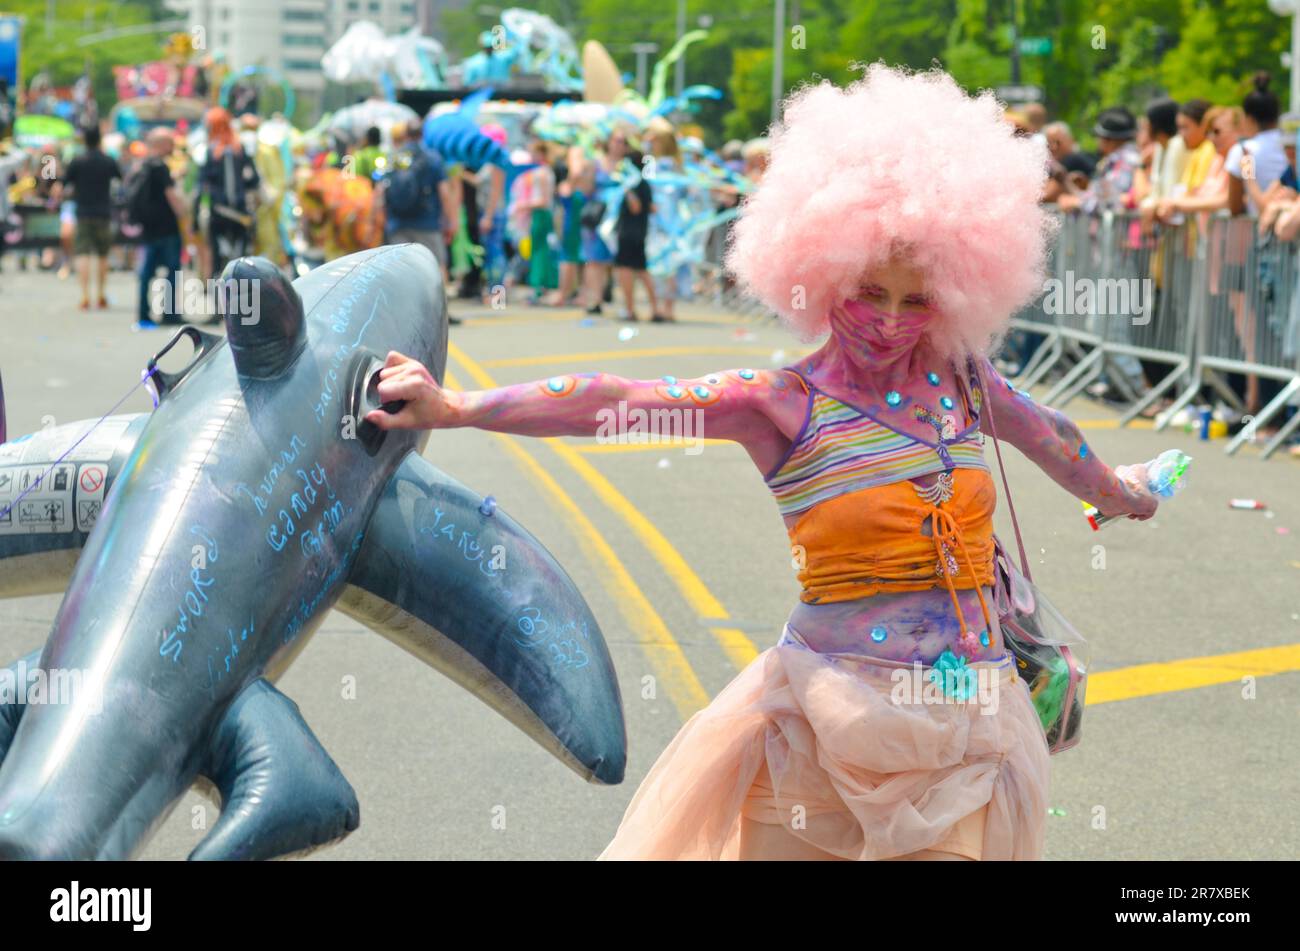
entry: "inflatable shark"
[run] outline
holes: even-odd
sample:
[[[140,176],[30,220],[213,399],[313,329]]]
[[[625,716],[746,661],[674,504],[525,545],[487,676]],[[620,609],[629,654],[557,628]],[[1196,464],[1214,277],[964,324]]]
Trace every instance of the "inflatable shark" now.
[[[239,258],[222,275],[226,337],[184,327],[158,357],[188,336],[196,351],[184,371],[165,374],[152,359],[146,372],[158,403],[154,412],[54,428],[0,445],[0,598],[66,591],[43,650],[0,670],[0,858],[117,859],[135,855],[191,785],[216,795],[221,814],[191,859],[262,859],[303,853],[346,836],[360,824],[356,794],[276,682],[333,606],[362,622],[467,688],[590,782],[619,783],[624,774],[626,738],[618,683],[601,633],[577,587],[540,543],[486,498],[455,482],[422,456],[429,432],[382,431],[362,420],[377,403],[377,373],[390,349],[415,356],[441,381],[446,359],[447,322],[438,266],[426,248],[404,244],[358,253],[323,266],[290,284],[265,258]]]

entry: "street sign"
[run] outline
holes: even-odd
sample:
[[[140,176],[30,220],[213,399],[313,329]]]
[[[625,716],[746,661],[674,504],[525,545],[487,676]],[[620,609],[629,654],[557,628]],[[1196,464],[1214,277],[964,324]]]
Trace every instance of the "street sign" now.
[[[995,96],[1004,103],[1014,104],[1044,101],[1044,91],[1041,87],[1034,85],[1003,85],[995,87]]]
[[[1027,56],[1043,56],[1050,55],[1052,48],[1052,39],[1048,37],[1020,37],[1018,45],[1020,54]]]

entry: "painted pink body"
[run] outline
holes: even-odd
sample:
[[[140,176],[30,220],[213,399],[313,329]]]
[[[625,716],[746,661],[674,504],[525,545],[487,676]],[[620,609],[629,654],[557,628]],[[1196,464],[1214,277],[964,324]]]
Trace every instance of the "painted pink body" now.
[[[484,391],[444,392],[444,426],[464,426],[537,437],[597,435],[610,412],[673,409],[698,410],[705,437],[733,440],[745,448],[759,473],[766,473],[781,460],[804,423],[808,399],[793,373],[783,370],[728,370],[697,379],[634,380],[603,373],[563,376]],[[827,605],[797,604],[788,622],[817,650],[859,652],[889,659],[931,663],[946,649],[958,650],[961,631],[946,587],[886,595]],[[1129,488],[1094,452],[1086,451],[1079,428],[1060,412],[1042,406],[1011,388],[985,359],[986,403],[991,402],[1001,438],[1020,450],[1069,493],[1094,503],[1104,513],[1148,517],[1154,509],[1150,496]],[[836,333],[797,366],[804,377],[823,391],[855,405],[886,407],[885,395],[892,389],[927,406],[937,405],[935,393],[958,394],[955,368],[944,365],[923,336],[898,357],[886,338]],[[901,411],[890,423],[900,431],[934,442],[934,426]],[[975,590],[957,592],[968,625],[984,628],[984,615]],[[989,645],[975,652],[974,660],[995,659],[1004,652],[995,616],[991,618]],[[869,632],[878,624],[893,632],[878,644]],[[411,398],[410,390],[384,389],[380,396]],[[908,333],[910,320],[895,320],[895,332]],[[941,377],[937,389],[925,380],[930,371]],[[985,600],[992,606],[992,589],[984,588]]]

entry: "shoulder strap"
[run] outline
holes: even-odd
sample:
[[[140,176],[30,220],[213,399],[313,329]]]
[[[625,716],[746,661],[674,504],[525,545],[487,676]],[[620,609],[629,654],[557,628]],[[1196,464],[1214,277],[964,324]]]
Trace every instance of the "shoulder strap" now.
[[[811,396],[814,388],[795,367],[791,366],[781,367],[781,372],[792,374],[798,382],[802,390]]]
[[[1020,559],[1021,570],[1026,579],[1032,581],[1031,573],[1010,490],[1000,449],[1000,442],[997,436],[994,415],[992,406],[993,400],[982,369],[982,363],[978,357],[971,357],[970,362],[973,367],[982,392],[981,408],[986,415],[998,460],[1008,506],[1016,538]]]

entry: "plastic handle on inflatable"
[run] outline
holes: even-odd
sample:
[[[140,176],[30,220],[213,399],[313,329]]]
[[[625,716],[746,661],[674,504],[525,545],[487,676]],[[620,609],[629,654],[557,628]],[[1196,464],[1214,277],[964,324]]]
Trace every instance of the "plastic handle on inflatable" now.
[[[157,404],[165,395],[170,392],[210,353],[218,346],[226,342],[224,337],[202,331],[195,327],[189,326],[179,329],[171,340],[148,361],[145,374],[151,378],[147,384]],[[195,347],[191,362],[178,373],[167,373],[157,368],[158,361],[170,351],[183,336],[189,338]]]
[[[370,351],[364,351],[355,358],[351,374],[351,389],[350,412],[356,422],[356,437],[369,456],[375,456],[382,446],[387,433],[365,420],[366,415],[376,409],[381,409],[390,414],[398,413],[407,403],[403,399],[382,403],[378,394],[380,374],[386,363]]]

